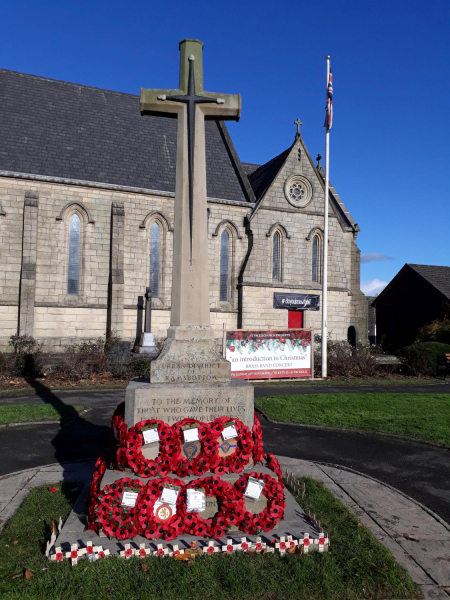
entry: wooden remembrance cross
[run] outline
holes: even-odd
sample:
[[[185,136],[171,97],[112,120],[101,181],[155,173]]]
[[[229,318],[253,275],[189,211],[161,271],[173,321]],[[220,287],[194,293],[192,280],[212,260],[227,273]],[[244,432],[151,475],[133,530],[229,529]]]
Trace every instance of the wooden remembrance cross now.
[[[203,91],[202,42],[187,39],[180,42],[180,75],[179,90],[156,90],[142,89],[140,99],[141,114],[177,117],[177,148],[173,260],[171,328],[183,327],[209,329],[210,325],[209,275],[208,262],[206,171],[205,148],[205,119],[216,120],[239,120],[241,105],[240,95],[219,94]]]

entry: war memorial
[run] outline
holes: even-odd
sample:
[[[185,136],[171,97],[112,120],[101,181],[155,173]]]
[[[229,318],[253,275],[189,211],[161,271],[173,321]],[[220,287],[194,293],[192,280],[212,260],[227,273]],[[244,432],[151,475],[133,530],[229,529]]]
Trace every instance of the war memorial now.
[[[275,456],[264,452],[261,426],[254,411],[252,384],[230,377],[230,364],[220,353],[210,326],[205,151],[205,119],[240,120],[241,96],[203,91],[202,43],[197,40],[183,40],[180,44],[180,78],[178,90],[142,89],[140,114],[170,116],[177,119],[177,149],[171,318],[161,355],[152,362],[149,380],[131,380],[126,390],[124,402],[117,407],[112,419],[110,457],[101,456],[97,461],[90,488],[83,491],[59,536],[51,560],[71,560],[74,565],[82,555],[95,560],[111,555],[144,557],[153,554],[183,559],[193,553],[246,551],[263,552],[302,552],[328,550],[329,540],[313,517],[305,515],[284,485],[282,472]]]

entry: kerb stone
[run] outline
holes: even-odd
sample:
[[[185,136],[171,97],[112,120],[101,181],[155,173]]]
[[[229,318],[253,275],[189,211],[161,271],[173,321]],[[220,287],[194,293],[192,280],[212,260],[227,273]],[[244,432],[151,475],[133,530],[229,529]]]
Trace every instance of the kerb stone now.
[[[239,419],[251,429],[253,425],[254,411],[254,393],[253,386],[245,381],[234,380],[224,383],[209,383],[204,381],[200,384],[191,383],[183,384],[163,384],[131,381],[126,390],[125,409],[125,420],[129,428],[139,421],[149,419],[159,419],[170,425],[185,418],[194,418],[204,422],[209,422],[220,416],[225,416]]]

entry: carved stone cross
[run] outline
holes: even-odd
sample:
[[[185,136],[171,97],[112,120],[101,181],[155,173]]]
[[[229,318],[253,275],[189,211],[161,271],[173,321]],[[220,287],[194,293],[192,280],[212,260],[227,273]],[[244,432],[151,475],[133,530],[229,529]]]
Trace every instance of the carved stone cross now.
[[[205,119],[239,120],[241,102],[240,95],[234,95],[205,92],[203,88],[202,43],[196,39],[180,41],[180,73],[179,90],[141,89],[140,107],[142,115],[155,115],[177,117],[177,149],[175,207],[171,326],[210,326],[207,222],[205,136]]]
[[[303,126],[303,124],[300,120],[299,118],[293,123],[297,125],[297,136],[300,136],[300,128],[302,124]]]

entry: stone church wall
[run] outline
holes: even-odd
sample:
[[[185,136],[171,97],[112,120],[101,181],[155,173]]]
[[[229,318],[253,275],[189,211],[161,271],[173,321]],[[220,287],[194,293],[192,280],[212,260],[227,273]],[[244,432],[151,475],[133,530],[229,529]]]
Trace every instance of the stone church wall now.
[[[143,298],[149,277],[149,242],[151,225],[156,219],[161,229],[160,295],[153,300],[152,329],[158,339],[164,338],[170,319],[174,206],[173,196],[109,189],[105,186],[77,185],[8,177],[0,177],[0,250],[2,265],[0,272],[0,349],[7,349],[9,337],[17,332],[31,334],[44,343],[44,350],[63,351],[65,345],[78,340],[94,340],[110,331],[133,343],[139,335],[143,324]],[[273,291],[321,294],[321,284],[311,282],[311,231],[322,226],[319,204],[299,211],[286,202],[283,189],[285,179],[300,168],[311,180],[315,174],[304,153],[299,164],[297,152],[292,153],[251,222],[253,234],[253,249],[245,271],[243,301],[243,328],[287,327],[288,310],[273,310]],[[213,200],[208,203],[211,323],[220,339],[224,323],[227,329],[237,328],[238,319],[238,275],[248,249],[248,239],[244,229],[244,219],[252,207],[237,203]],[[359,251],[350,232],[344,232],[335,216],[331,214],[329,237],[330,272],[329,313],[329,330],[334,339],[346,339],[348,326],[355,323],[363,339],[367,305],[359,289]],[[67,295],[68,239],[68,224],[71,214],[78,214],[81,224],[80,288],[78,296]],[[229,302],[221,302],[219,296],[221,235],[224,230],[228,231],[230,244]],[[282,281],[272,281],[272,236],[276,229],[282,236]],[[320,330],[321,312],[306,311],[305,326]],[[320,194],[320,186],[314,185],[314,195]]]

